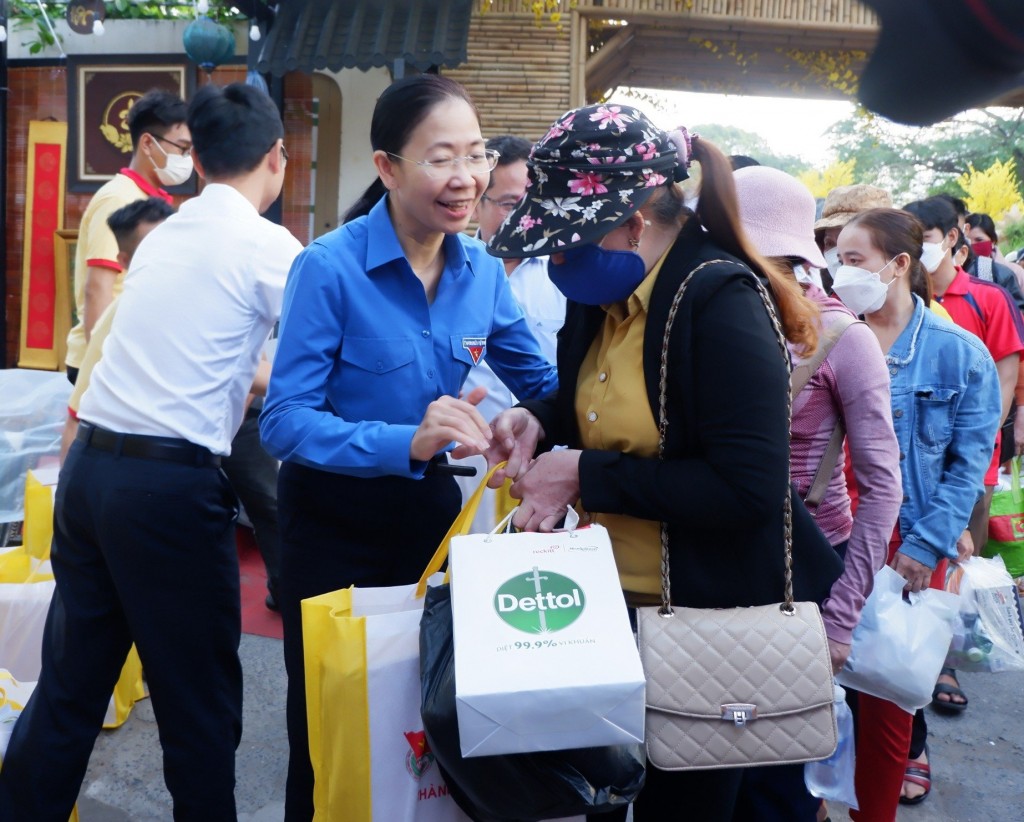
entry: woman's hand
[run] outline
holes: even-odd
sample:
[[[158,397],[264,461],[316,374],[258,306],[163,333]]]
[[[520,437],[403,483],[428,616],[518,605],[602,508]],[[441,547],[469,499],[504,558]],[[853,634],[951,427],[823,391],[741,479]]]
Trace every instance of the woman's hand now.
[[[910,592],[916,593],[929,587],[933,569],[901,553],[897,551],[890,566],[907,581],[904,590]]]
[[[958,555],[954,562],[958,564],[962,563],[971,558],[974,553],[974,543],[969,529],[965,529],[958,540],[956,544]]]
[[[427,461],[453,441],[461,443],[462,456],[484,453],[490,448],[492,437],[491,429],[475,407],[486,395],[486,388],[479,386],[462,400],[449,396],[443,396],[428,405],[426,412],[412,439],[410,447],[410,459],[420,461]]]
[[[827,640],[832,667],[833,674],[838,673],[843,667],[850,654],[851,649],[851,645],[837,642],[831,639]]]
[[[488,484],[491,488],[498,488],[505,482],[506,478],[519,479],[528,468],[539,442],[545,434],[537,418],[526,409],[517,407],[503,411],[493,420],[489,429],[492,435],[490,445],[482,453],[486,457],[489,468],[503,461],[507,462],[506,467],[496,472]],[[466,446],[460,446],[452,451],[452,457],[459,458],[480,452],[473,451]]]
[[[513,520],[513,525],[527,531],[551,532],[566,515],[567,507],[575,504],[580,497],[579,462],[581,451],[564,449],[541,454],[510,488],[510,496],[522,500]]]
[[[1016,456],[1020,456],[1024,455],[1024,405],[1019,405],[1015,411],[1013,431],[1015,452]]]

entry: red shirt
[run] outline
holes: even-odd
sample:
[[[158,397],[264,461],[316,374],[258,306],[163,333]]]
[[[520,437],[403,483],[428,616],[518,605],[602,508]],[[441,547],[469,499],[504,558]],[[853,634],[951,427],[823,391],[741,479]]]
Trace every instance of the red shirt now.
[[[997,284],[969,276],[965,270],[958,267],[956,276],[942,296],[936,298],[949,313],[955,323],[976,336],[983,342],[996,362],[1011,354],[1024,351],[1024,319],[1007,291]]]
[[[996,283],[984,281],[968,275],[966,271],[958,266],[956,276],[942,296],[936,298],[949,313],[954,323],[975,335],[983,342],[996,362],[1009,355],[1024,351],[1024,319],[1007,291]],[[1001,444],[1001,429],[996,433],[993,457],[984,480],[985,486],[995,486],[998,481],[998,469]]]

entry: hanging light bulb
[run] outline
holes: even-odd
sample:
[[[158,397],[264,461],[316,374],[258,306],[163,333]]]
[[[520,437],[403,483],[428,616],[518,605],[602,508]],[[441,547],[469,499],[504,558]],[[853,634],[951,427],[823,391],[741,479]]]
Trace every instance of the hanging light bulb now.
[[[199,15],[206,15],[209,10],[209,4],[208,0],[198,0],[196,8]]]
[[[104,25],[102,20],[96,19],[93,24],[92,31],[95,36],[103,36],[105,29]]]
[[[261,33],[257,23],[253,22],[250,27],[249,34],[249,38],[254,42],[258,42],[261,38]]]

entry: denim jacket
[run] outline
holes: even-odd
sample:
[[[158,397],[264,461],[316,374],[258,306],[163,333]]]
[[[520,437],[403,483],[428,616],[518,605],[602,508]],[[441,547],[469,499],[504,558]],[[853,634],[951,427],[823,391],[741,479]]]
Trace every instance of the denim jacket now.
[[[899,446],[904,495],[899,517],[902,553],[934,569],[941,558],[956,558],[956,541],[966,527],[973,508],[983,492],[983,478],[990,463],[1001,414],[1001,393],[995,364],[980,339],[927,310],[919,297],[914,296],[915,308],[913,316],[886,356],[891,380],[892,417]]]

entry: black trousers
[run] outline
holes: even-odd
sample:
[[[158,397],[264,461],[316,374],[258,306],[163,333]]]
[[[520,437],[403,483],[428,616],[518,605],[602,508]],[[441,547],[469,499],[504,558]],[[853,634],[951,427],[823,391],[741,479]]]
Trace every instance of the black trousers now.
[[[279,601],[284,631],[284,655],[288,675],[287,720],[290,753],[286,794],[285,822],[308,822],[313,816],[313,773],[309,755],[300,600],[353,585],[364,587],[403,585],[416,582],[461,508],[461,494],[452,476],[430,475],[418,480],[394,476],[359,478],[336,474],[286,462],[279,473],[278,497],[282,547]]]
[[[254,538],[266,569],[268,590],[276,595],[280,562],[280,537],[277,498],[278,461],[265,451],[261,443],[258,422],[259,410],[250,408],[231,444],[231,454],[223,459],[222,466],[253,527]]]
[[[147,678],[164,754],[164,773],[177,820],[234,820],[235,751],[241,736],[242,681],[238,650],[240,638],[239,574],[233,536],[236,497],[219,469],[116,455],[74,442],[61,474],[56,499],[52,563],[56,584],[44,631],[40,680],[14,730],[0,774],[0,818],[7,822],[66,822],[75,803],[104,713],[132,642],[136,643]]]

